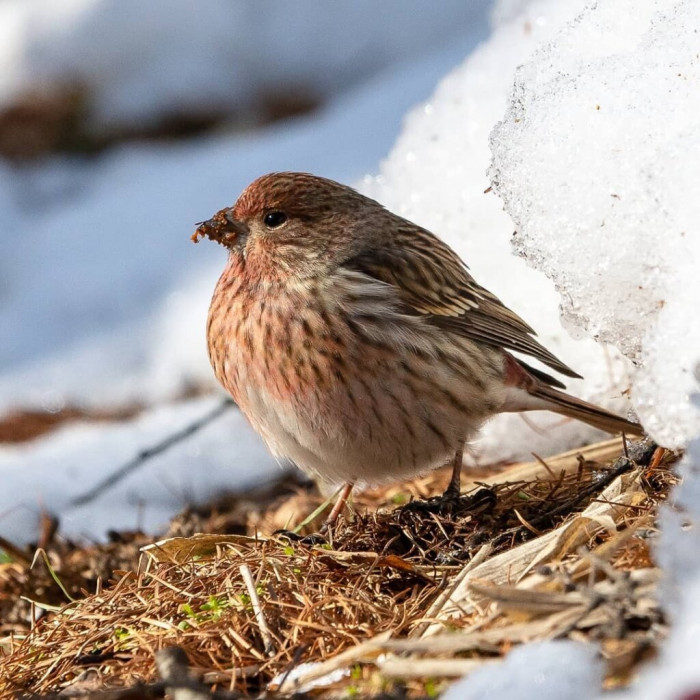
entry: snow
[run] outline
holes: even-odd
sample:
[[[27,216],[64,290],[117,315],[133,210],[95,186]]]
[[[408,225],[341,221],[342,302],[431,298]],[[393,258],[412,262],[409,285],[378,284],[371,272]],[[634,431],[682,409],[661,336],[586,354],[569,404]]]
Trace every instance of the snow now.
[[[700,644],[700,527],[700,435],[689,443],[687,452],[679,467],[684,479],[673,492],[671,505],[664,506],[660,515],[660,539],[655,550],[657,561],[667,574],[664,583],[664,600],[671,619],[670,635],[662,647],[659,657],[643,672],[636,686],[629,694],[629,698],[688,698],[700,690],[700,669],[697,663],[697,650]],[[700,393],[694,393],[691,399],[692,406],[700,412]],[[696,386],[700,391],[700,364],[696,368]]]
[[[273,688],[277,689],[284,685],[286,689],[294,687],[298,683],[298,679],[302,678],[312,669],[319,665],[316,663],[307,662],[301,663],[286,671],[275,676],[268,684],[268,688]],[[298,687],[293,688],[297,694],[307,693],[317,687],[321,688],[338,683],[351,674],[350,668],[336,668],[328,673]]]
[[[700,23],[700,4],[692,2],[622,0],[589,7],[518,70],[507,110],[492,136],[493,164],[490,176],[518,230],[513,242],[518,253],[553,280],[561,295],[564,324],[584,329],[591,336],[612,344],[641,366],[633,381],[632,404],[650,433],[660,444],[679,448],[700,431],[700,416],[687,401],[693,385],[692,364],[700,355],[700,324],[689,322],[688,312],[700,296],[697,272],[700,261],[698,176],[700,156],[698,27]]]
[[[213,495],[249,488],[275,476],[280,468],[240,413],[233,408],[182,444],[143,463],[139,469],[85,505],[74,505],[73,501],[123,464],[132,460],[140,450],[149,448],[209,413],[220,400],[208,398],[153,409],[133,420],[106,424],[82,424],[65,427],[32,442],[0,450],[0,470],[5,485],[0,502],[0,532],[12,542],[25,542],[34,538],[41,510],[60,515],[60,532],[87,541],[102,539],[107,532],[140,529],[147,532],[161,532],[174,514],[188,505],[205,501]]]
[[[494,667],[490,665],[476,671],[464,679],[454,684],[441,696],[443,700],[495,700],[515,698],[519,700],[591,700],[597,697],[602,681],[602,664],[596,657],[596,651],[594,647],[580,643],[565,641],[548,641],[528,644],[515,649],[508,654],[504,662]]]

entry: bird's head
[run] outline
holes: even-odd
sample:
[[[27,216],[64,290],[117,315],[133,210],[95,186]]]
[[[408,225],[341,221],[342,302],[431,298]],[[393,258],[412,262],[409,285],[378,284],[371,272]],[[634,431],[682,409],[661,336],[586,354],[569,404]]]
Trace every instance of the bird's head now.
[[[380,204],[337,182],[305,173],[284,172],[263,175],[246,188],[232,207],[220,210],[210,219],[199,224],[192,238],[196,242],[202,237],[207,237],[225,246],[235,255],[239,255],[248,261],[263,260],[288,272],[303,276],[326,272],[368,248],[386,227],[381,226],[381,219],[390,215]]]

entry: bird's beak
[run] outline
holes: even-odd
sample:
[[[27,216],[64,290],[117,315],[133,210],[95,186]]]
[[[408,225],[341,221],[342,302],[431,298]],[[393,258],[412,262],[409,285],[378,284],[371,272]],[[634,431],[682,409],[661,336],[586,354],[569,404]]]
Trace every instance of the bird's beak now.
[[[191,238],[192,241],[196,243],[202,238],[206,237],[227,247],[231,247],[238,240],[249,233],[246,225],[230,216],[230,210],[225,209],[218,212],[210,219],[196,224],[197,228]]]

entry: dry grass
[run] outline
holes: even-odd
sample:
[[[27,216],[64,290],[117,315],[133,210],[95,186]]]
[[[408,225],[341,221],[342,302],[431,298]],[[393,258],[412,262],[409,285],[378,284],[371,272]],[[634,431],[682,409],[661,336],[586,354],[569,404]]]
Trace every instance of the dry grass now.
[[[647,545],[654,532],[655,512],[673,482],[671,453],[638,445],[630,455],[636,462],[620,457],[620,442],[611,441],[554,459],[514,466],[475,484],[451,513],[433,503],[385,507],[407,491],[417,498],[440,492],[447,475],[438,473],[397,488],[365,493],[355,501],[356,514],[340,521],[327,545],[292,538],[210,534],[172,538],[147,548],[138,565],[134,554],[140,540],[111,545],[112,562],[122,561],[113,581],[102,586],[95,574],[104,564],[93,561],[84,577],[96,591],[46,615],[26,630],[19,619],[5,625],[4,656],[0,656],[0,676],[7,692],[44,694],[128,687],[157,681],[156,652],[175,645],[185,651],[191,671],[209,687],[246,694],[308,692],[316,696],[337,693],[413,697],[433,695],[448,679],[495,660],[515,644],[535,639],[578,638],[596,642],[608,664],[607,685],[624,684],[666,631],[656,599],[657,574]],[[176,520],[173,533],[215,529],[272,531],[311,511],[320,498],[294,487],[290,496],[261,498],[263,508],[237,502],[230,512],[220,504],[207,515],[200,512]],[[0,593],[11,599],[23,591],[31,574],[25,562],[17,561],[0,568]],[[80,577],[65,554],[51,553],[60,579],[75,593]],[[154,697],[165,691],[162,683],[131,697]]]

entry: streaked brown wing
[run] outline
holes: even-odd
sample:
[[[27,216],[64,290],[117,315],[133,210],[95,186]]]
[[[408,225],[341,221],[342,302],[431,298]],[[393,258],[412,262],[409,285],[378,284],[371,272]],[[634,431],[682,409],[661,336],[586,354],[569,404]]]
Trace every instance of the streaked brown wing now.
[[[345,266],[396,287],[409,312],[423,315],[434,325],[486,344],[523,353],[537,359],[566,376],[581,377],[534,339],[535,331],[490,292],[478,284],[469,273],[466,266],[452,249],[429,232],[418,227],[407,228],[398,232],[393,245],[365,252],[348,261]]]

